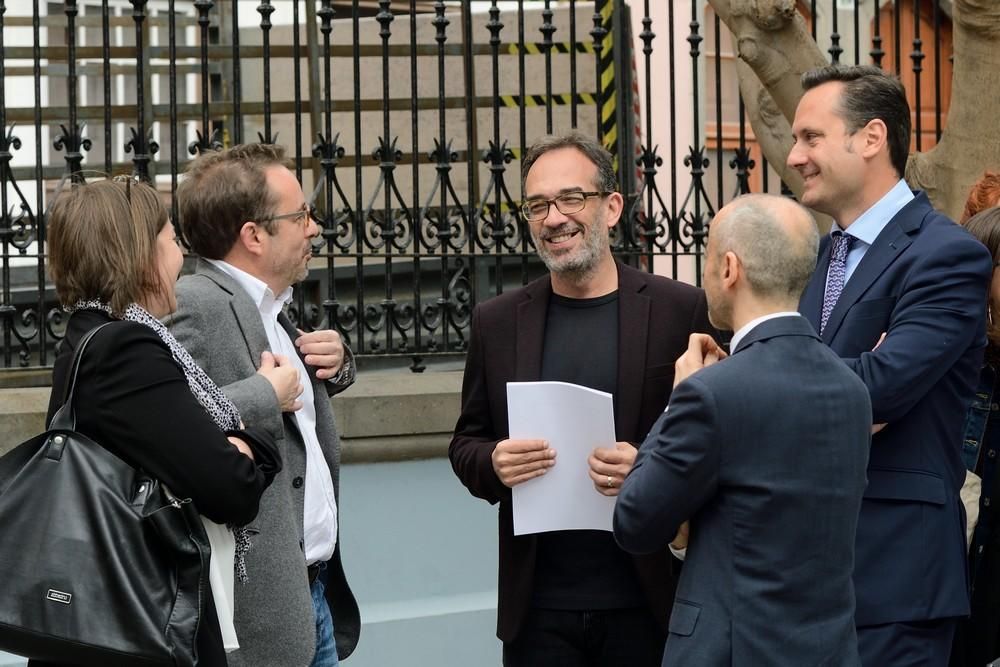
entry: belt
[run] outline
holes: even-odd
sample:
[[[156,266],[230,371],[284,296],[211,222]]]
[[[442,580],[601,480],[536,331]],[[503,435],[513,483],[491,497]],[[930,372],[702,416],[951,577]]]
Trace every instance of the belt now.
[[[319,575],[321,569],[319,561],[311,565],[307,566],[307,573],[310,586],[315,583]]]

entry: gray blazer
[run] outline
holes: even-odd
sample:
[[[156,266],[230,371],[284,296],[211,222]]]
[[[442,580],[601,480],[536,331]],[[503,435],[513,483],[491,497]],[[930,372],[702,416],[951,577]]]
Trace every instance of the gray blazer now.
[[[268,431],[276,439],[284,466],[262,498],[258,517],[249,526],[253,546],[247,557],[248,585],[235,584],[235,624],[241,648],[229,656],[229,665],[253,667],[308,667],[315,651],[315,621],[303,551],[304,480],[306,459],[303,440],[293,417],[280,411],[275,393],[265,377],[256,373],[262,351],[270,349],[258,309],[246,292],[228,275],[199,258],[193,275],[183,277],[177,284],[177,312],[167,322],[173,334],[237,406],[245,423]],[[326,569],[326,593],[334,620],[337,649],[341,659],[348,657],[356,646],[360,630],[360,611],[343,573],[339,534],[336,550]],[[340,446],[329,396],[344,389],[355,381],[353,372],[337,386],[312,376],[317,422],[317,435],[330,470],[339,506],[339,474]],[[278,320],[293,338],[298,334],[283,313]]]
[[[614,512],[614,533],[622,548],[634,552],[653,551],[671,540],[683,520],[690,519],[690,541],[671,616],[663,661],[664,667],[718,667],[730,665],[857,667],[860,663],[854,622],[855,596],[852,580],[855,533],[866,477],[872,411],[867,390],[857,376],[821,342],[805,318],[789,316],[767,320],[751,330],[730,358],[699,371],[679,384],[671,396],[668,411],[655,423],[622,487]]]

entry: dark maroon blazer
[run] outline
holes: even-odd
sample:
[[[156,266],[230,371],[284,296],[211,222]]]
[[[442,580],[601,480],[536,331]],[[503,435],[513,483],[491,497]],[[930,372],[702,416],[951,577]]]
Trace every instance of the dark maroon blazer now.
[[[493,470],[491,456],[497,442],[508,437],[506,383],[512,381],[538,381],[540,373],[547,308],[552,289],[548,274],[526,286],[481,303],[474,310],[462,392],[462,409],[448,453],[456,474],[473,495],[499,505],[498,638],[509,642],[517,635],[532,598],[537,539],[532,535],[514,537],[510,489],[501,483]],[[701,289],[619,264],[619,344],[615,418],[617,439],[639,445],[669,401],[674,375],[674,361],[686,350],[690,332],[714,332],[708,321],[706,299]],[[655,617],[665,631],[676,582],[674,558],[665,550],[634,558],[639,580]]]

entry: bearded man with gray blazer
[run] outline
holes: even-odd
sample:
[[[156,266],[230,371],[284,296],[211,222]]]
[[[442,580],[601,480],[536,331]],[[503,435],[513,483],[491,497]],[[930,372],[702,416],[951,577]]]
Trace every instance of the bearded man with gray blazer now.
[[[333,667],[355,649],[360,629],[359,609],[343,573],[338,527],[340,447],[329,397],[354,383],[353,356],[335,331],[298,332],[282,309],[291,297],[291,286],[305,277],[313,238],[319,233],[300,186],[285,161],[283,148],[271,145],[241,145],[222,152],[204,154],[192,162],[177,194],[182,231],[199,257],[193,275],[182,278],[177,285],[177,312],[168,324],[176,337],[236,405],[247,424],[268,430],[280,447],[285,466],[261,501],[259,516],[249,527],[252,547],[246,557],[248,584],[235,584],[235,623],[240,649],[229,655],[229,664],[259,667]]]
[[[621,488],[614,512],[614,535],[625,551],[648,553],[667,545],[684,521],[690,519],[689,544],[672,611],[662,665],[684,667],[736,665],[859,667],[860,661],[854,621],[855,595],[852,579],[855,531],[866,481],[871,406],[865,384],[823,343],[809,323],[795,308],[814,267],[818,236],[812,217],[798,204],[777,196],[753,195],[739,198],[718,213],[710,228],[704,279],[710,319],[715,327],[735,330],[729,358],[708,335],[692,334],[688,350],[675,364],[675,386],[667,410],[653,426]]]

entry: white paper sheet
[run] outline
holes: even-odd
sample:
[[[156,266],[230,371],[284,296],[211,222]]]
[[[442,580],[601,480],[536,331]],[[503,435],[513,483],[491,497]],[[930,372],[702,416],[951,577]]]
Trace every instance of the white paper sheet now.
[[[507,383],[508,415],[511,439],[544,439],[557,451],[556,463],[542,476],[517,485],[512,490],[514,533],[518,535],[556,530],[593,529],[611,531],[615,498],[601,495],[594,487],[589,475],[588,456],[595,447],[614,447],[615,439],[613,399],[611,394],[568,383],[558,382]]]

